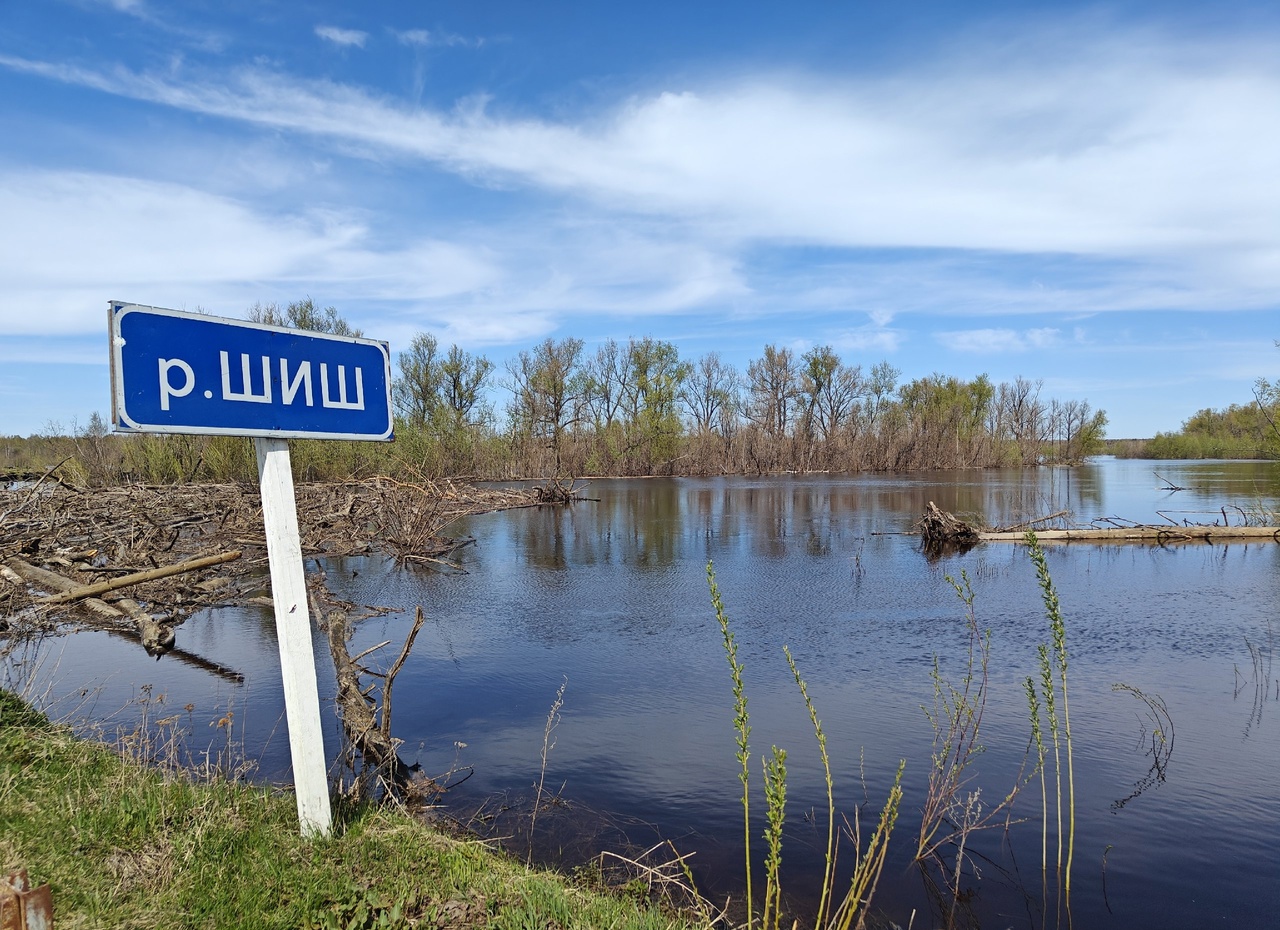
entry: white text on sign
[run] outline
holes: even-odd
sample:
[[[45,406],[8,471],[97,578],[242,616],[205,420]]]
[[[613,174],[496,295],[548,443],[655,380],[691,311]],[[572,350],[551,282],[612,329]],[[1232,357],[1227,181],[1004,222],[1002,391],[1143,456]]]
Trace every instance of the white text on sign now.
[[[225,401],[271,404],[273,400],[270,356],[261,356],[260,390],[255,390],[253,362],[249,354],[240,352],[239,377],[239,390],[234,389],[232,383],[232,365],[228,351],[220,351],[221,399]],[[347,365],[335,365],[334,377],[330,378],[330,365],[320,361],[318,367],[321,407],[334,409],[365,410],[363,371],[359,366],[353,366],[354,400],[349,400]],[[170,399],[187,397],[196,387],[196,374],[188,362],[179,358],[159,358],[158,363],[160,406],[163,411],[170,410]],[[292,406],[301,392],[303,403],[308,407],[314,406],[312,361],[299,361],[291,374],[289,359],[279,358],[279,366],[282,404]],[[205,399],[213,399],[213,390],[205,389]],[[181,381],[176,383],[175,368],[180,373]]]

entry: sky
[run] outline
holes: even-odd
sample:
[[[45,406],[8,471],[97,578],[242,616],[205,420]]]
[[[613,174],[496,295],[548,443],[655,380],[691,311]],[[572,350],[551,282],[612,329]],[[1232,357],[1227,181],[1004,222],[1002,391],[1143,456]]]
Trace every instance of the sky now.
[[[28,435],[110,414],[106,311],[109,299],[244,318],[251,305],[311,298],[398,352],[420,331],[488,357],[498,365],[547,338],[671,340],[688,361],[714,350],[742,370],[770,344],[797,351],[830,344],[848,364],[891,363],[906,380],[931,375],[1043,380],[1043,396],[1086,401],[1107,413],[1113,439],[1175,430],[1198,409],[1250,402],[1254,380],[1280,372],[1280,4],[1261,2],[1032,3],[995,0],[724,2],[279,2],[275,0],[0,0],[0,435]]]

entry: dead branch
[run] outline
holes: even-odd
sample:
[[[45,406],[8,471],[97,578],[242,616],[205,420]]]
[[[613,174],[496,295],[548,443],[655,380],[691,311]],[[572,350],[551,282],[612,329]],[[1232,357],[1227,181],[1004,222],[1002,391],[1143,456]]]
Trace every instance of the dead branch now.
[[[414,624],[397,659],[386,674],[374,673],[359,665],[349,655],[346,643],[351,633],[351,620],[345,611],[334,608],[323,614],[312,592],[312,610],[316,617],[325,616],[330,649],[335,668],[338,690],[336,701],[345,736],[349,745],[368,767],[380,775],[389,789],[401,796],[427,798],[439,794],[442,789],[435,781],[418,773],[417,767],[406,764],[397,753],[400,741],[391,736],[390,691],[395,677],[403,666],[425,619],[421,607],[417,609]],[[377,688],[377,682],[362,688],[361,675],[383,679],[381,707],[371,695]]]
[[[391,742],[391,732],[392,688],[396,677],[402,668],[424,623],[424,616],[421,606],[417,606],[414,623],[399,655],[385,676],[381,712],[381,729],[385,739]]]
[[[1049,515],[1000,528],[999,531],[1006,532],[1021,530],[1062,518],[1070,516],[1071,510],[1064,509]]]

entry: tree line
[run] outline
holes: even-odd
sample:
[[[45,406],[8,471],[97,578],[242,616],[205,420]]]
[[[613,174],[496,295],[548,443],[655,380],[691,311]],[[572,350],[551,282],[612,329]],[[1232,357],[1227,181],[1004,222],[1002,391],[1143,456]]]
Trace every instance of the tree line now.
[[[1158,433],[1131,453],[1143,457],[1167,459],[1213,458],[1218,459],[1280,459],[1280,382],[1259,378],[1254,385],[1252,402],[1232,404],[1222,409],[1203,408],[1184,421],[1179,431]]]
[[[590,350],[577,338],[547,339],[499,365],[455,345],[444,348],[433,334],[420,331],[396,358],[392,393],[396,420],[395,444],[295,441],[293,460],[301,478],[323,479],[381,473],[487,478],[739,474],[818,471],[852,472],[1074,463],[1102,450],[1107,418],[1084,401],[1046,398],[1041,381],[1020,378],[994,385],[985,374],[970,381],[937,373],[902,383],[900,371],[884,360],[865,369],[824,344],[803,352],[771,343],[741,371],[715,351],[687,361],[672,342],[648,337],[606,341]],[[97,415],[76,436],[99,469],[152,480],[249,480],[256,474],[249,443],[223,437],[154,436],[110,437]],[[285,306],[255,305],[247,315],[256,321],[359,336],[332,308],[318,309],[310,299]],[[106,448],[120,438],[133,443],[124,453]]]

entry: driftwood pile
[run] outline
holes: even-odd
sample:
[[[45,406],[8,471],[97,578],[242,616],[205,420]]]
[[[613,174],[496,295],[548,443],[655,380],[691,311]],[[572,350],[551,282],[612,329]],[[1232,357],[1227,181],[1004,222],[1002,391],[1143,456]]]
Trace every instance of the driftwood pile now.
[[[198,608],[228,604],[261,603],[270,594],[259,488],[239,485],[140,486],[88,489],[48,483],[0,490],[0,566],[0,622],[21,618],[49,623],[76,620],[129,626],[142,624],[141,613],[170,628]],[[532,498],[526,491],[487,490],[445,482],[414,486],[384,478],[335,484],[299,484],[296,489],[303,556],[336,556],[384,551],[405,562],[435,561],[467,542],[445,536],[449,523],[466,514],[530,505]]]

